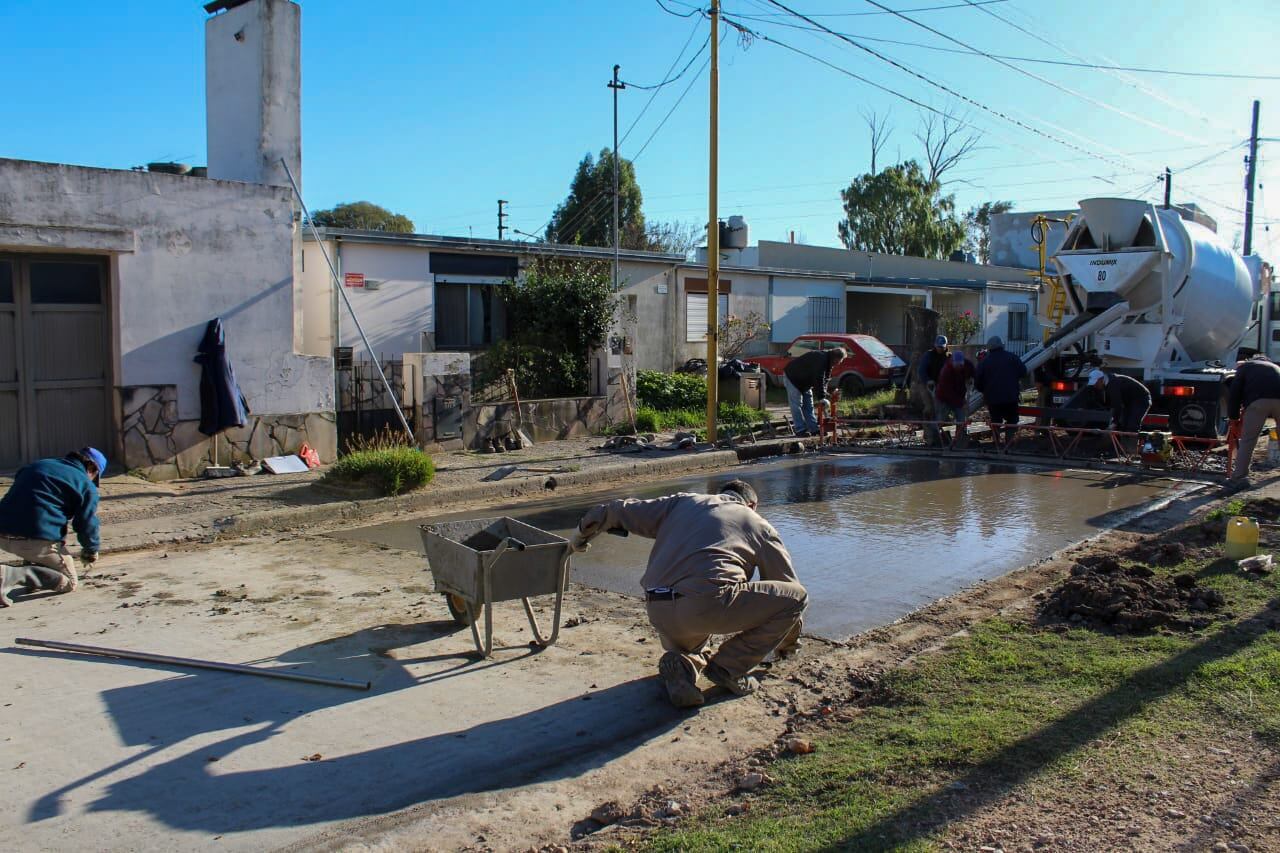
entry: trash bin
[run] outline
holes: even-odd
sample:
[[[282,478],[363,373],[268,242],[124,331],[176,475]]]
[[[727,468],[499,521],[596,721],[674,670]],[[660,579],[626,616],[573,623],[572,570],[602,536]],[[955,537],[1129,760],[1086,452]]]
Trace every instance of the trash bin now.
[[[721,402],[742,403],[753,409],[764,410],[766,405],[766,390],[767,386],[766,377],[762,371],[757,373],[744,373],[732,378],[723,378],[719,380],[719,398]]]

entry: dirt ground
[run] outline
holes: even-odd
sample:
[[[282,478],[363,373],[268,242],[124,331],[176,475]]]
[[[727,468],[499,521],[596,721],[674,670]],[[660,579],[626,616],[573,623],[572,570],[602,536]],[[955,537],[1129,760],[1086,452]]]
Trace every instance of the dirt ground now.
[[[167,654],[279,666],[374,683],[368,693],[58,654],[16,646],[0,649],[9,690],[0,705],[0,768],[13,794],[0,822],[2,836],[38,848],[119,846],[128,848],[517,850],[625,844],[717,801],[730,802],[741,777],[796,736],[841,721],[874,687],[878,674],[928,652],[987,615],[1034,610],[1038,594],[1087,556],[1120,553],[1205,505],[1207,498],[1191,496],[1114,533],[942,601],[844,645],[807,641],[802,656],[770,668],[760,693],[742,700],[717,695],[697,713],[677,712],[663,702],[653,671],[659,651],[638,600],[577,587],[566,596],[566,626],[557,646],[536,652],[518,606],[499,608],[495,659],[478,664],[470,656],[470,635],[451,623],[416,554],[324,536],[325,529],[107,556],[76,595],[26,601],[0,612],[0,623],[11,635],[152,650]],[[1092,821],[1174,807],[1108,780],[1089,780],[1081,790],[990,804],[954,830],[955,847],[974,850],[1018,825],[1058,839],[1087,839]],[[1201,797],[1176,799],[1187,819],[1163,836],[1143,835],[1153,849],[1197,836],[1186,827],[1232,818],[1233,779],[1247,779],[1274,795],[1276,765],[1267,777],[1246,749],[1225,737],[1220,745],[1171,743],[1157,770],[1172,792],[1194,782]],[[53,738],[47,737],[53,695],[60,719],[75,721]],[[1097,808],[1069,804],[1082,793],[1103,799]]]

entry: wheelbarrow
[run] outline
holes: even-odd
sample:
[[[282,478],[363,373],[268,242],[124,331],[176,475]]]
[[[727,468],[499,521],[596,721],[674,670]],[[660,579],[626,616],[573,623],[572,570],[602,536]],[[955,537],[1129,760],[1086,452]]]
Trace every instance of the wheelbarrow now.
[[[485,658],[492,657],[493,610],[493,602],[521,600],[537,644],[544,648],[555,643],[558,637],[564,592],[569,572],[571,549],[568,540],[508,517],[499,517],[424,525],[419,528],[436,592],[444,594],[452,618],[457,624],[469,626],[478,652]],[[555,594],[553,624],[550,636],[544,637],[529,601],[531,597]],[[478,624],[483,610],[484,638],[482,643]]]

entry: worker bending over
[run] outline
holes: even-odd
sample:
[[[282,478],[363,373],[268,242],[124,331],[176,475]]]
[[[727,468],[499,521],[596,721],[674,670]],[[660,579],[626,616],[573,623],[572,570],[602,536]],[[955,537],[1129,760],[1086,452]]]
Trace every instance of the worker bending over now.
[[[1234,421],[1240,421],[1240,439],[1229,484],[1236,486],[1246,484],[1251,461],[1261,431],[1267,419],[1271,419],[1280,427],[1280,367],[1262,355],[1239,363],[1230,388],[1227,410],[1228,417]]]
[[[26,565],[0,567],[0,607],[8,607],[10,590],[23,588],[27,591],[46,590],[62,593],[74,591],[79,583],[75,563],[64,542],[69,524],[74,530],[81,546],[80,560],[85,566],[97,561],[100,544],[97,511],[99,475],[107,465],[105,455],[93,448],[84,448],[60,458],[40,459],[19,470],[10,489],[0,500],[0,549],[20,557]]]
[[[623,499],[596,506],[582,517],[574,547],[584,548],[589,538],[617,527],[655,540],[643,579],[648,617],[666,651],[659,663],[659,674],[672,703],[678,707],[700,706],[705,698],[697,686],[698,674],[738,696],[750,694],[759,686],[750,671],[773,651],[782,656],[796,648],[808,594],[797,578],[789,555],[776,530],[756,510],[758,499],[755,490],[743,480],[732,480],[716,494],[681,493],[650,500]],[[724,641],[709,661],[705,652],[712,635],[735,635]],[[750,581],[757,569],[761,580]]]
[[[1121,432],[1140,432],[1143,422],[1152,405],[1152,397],[1149,389],[1141,381],[1124,374],[1109,375],[1100,369],[1096,369],[1090,372],[1088,381],[1098,400],[1105,407],[1110,408],[1112,413],[1111,424],[1112,428]]]
[[[844,348],[837,347],[829,349],[812,351],[789,361],[783,370],[783,380],[787,393],[793,420],[795,434],[799,437],[819,435],[819,425],[815,412],[815,403],[824,410],[824,417],[831,415],[827,391],[833,369],[848,356]]]

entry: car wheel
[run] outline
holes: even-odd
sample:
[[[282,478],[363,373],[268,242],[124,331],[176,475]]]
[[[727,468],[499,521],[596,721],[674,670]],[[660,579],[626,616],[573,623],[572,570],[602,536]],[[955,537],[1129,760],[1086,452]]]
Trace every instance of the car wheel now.
[[[840,379],[840,389],[843,398],[850,398],[858,396],[865,392],[865,384],[860,376],[853,374],[847,374]]]

